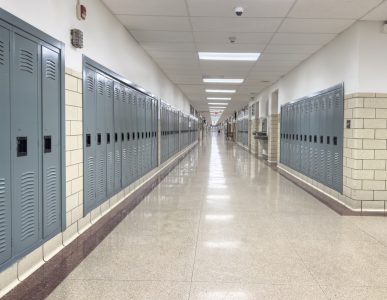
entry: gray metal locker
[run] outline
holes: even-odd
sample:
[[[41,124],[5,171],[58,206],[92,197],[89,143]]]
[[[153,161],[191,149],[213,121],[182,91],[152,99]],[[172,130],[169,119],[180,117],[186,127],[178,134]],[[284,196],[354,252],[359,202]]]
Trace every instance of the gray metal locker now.
[[[0,135],[5,142],[0,143],[0,216],[0,264],[11,258],[11,180],[11,154],[9,145],[10,137],[11,120],[10,115],[10,34],[9,30],[0,26],[0,99]]]
[[[327,136],[327,140],[326,163],[326,184],[331,187],[335,186],[334,185],[333,180],[333,156],[334,148],[333,143],[334,129],[333,127],[335,126],[334,122],[334,95],[335,94],[331,93],[327,96],[327,104],[326,102],[327,107],[326,116]]]
[[[115,161],[114,168],[115,172],[114,183],[114,187],[115,191],[119,191],[121,188],[121,153],[122,149],[121,136],[122,133],[121,128],[121,124],[120,120],[121,116],[122,102],[121,87],[119,82],[114,81],[114,135],[113,139],[115,147],[114,146],[115,151],[114,160]]]
[[[120,86],[121,92],[120,113],[119,120],[121,132],[120,136],[121,144],[121,185],[122,187],[126,187],[128,181],[127,178],[128,149],[127,136],[128,129],[127,126],[127,113],[128,97],[125,86],[122,85]]]
[[[126,106],[125,104],[125,108],[126,120],[125,118],[126,130],[125,137],[127,146],[126,171],[126,185],[130,185],[132,176],[131,171],[131,157],[132,153],[131,128],[131,98],[132,96],[131,89],[127,87],[125,87],[125,91],[127,99]]]
[[[95,125],[96,103],[96,99],[95,95],[96,91],[95,77],[96,75],[93,69],[86,67],[84,71],[85,77],[83,93],[83,102],[84,108],[87,108],[87,112],[84,110],[83,118],[84,134],[84,205],[85,211],[89,211],[95,207],[95,172],[96,168],[95,149]]]
[[[106,89],[105,98],[105,130],[106,136],[104,137],[106,144],[106,189],[107,197],[111,196],[114,192],[115,188],[114,183],[115,172],[114,171],[115,166],[114,151],[114,118],[114,96],[113,98],[114,90],[114,83],[112,79],[108,77],[105,77],[105,85]]]
[[[42,129],[43,141],[42,145],[43,153],[43,168],[42,172],[43,182],[43,237],[46,238],[59,232],[61,228],[61,211],[62,203],[61,180],[61,112],[60,102],[61,88],[60,65],[60,55],[58,50],[54,51],[42,46],[41,50],[42,56]]]
[[[107,194],[106,189],[107,183],[106,168],[107,164],[106,162],[107,156],[106,149],[106,138],[105,140],[106,132],[105,110],[106,100],[106,81],[104,76],[98,72],[96,72],[95,82],[96,84],[96,95],[95,136],[95,155],[96,159],[95,178],[95,195],[97,203],[101,203],[106,198]]]
[[[13,224],[12,228],[13,234],[13,250],[15,254],[20,253],[31,247],[40,240],[41,227],[40,226],[41,212],[39,200],[41,194],[40,187],[40,165],[41,161],[39,147],[41,144],[39,119],[41,112],[37,109],[41,104],[39,100],[39,92],[38,87],[39,83],[38,76],[39,65],[38,56],[38,44],[18,34],[15,34],[14,45],[13,72],[11,81],[13,93],[11,104],[11,138],[12,168],[12,186]]]
[[[342,193],[343,187],[343,145],[344,111],[344,93],[342,85],[333,91],[334,95],[334,126],[335,132],[333,138],[333,165],[333,188]]]
[[[327,96],[326,94],[322,94],[319,100],[319,138],[318,142],[320,155],[319,156],[319,166],[318,179],[321,183],[326,184],[326,144],[327,130],[330,125],[326,123],[326,118],[327,112],[326,108]]]
[[[131,163],[132,167],[132,180],[133,182],[138,179],[139,175],[138,170],[138,135],[139,137],[138,130],[138,120],[137,122],[138,116],[138,101],[139,101],[137,92],[134,90],[132,90],[132,106],[131,110],[132,114],[132,159]]]

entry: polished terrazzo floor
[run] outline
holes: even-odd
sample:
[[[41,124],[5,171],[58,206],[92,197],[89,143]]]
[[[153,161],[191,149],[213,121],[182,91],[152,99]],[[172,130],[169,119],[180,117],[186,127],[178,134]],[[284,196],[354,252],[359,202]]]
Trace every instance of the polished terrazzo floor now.
[[[379,217],[342,217],[233,143],[226,141],[215,133],[193,150],[164,180],[66,279],[49,297],[49,299],[145,299],[150,300],[199,299],[203,300],[298,299],[387,299],[387,219]]]

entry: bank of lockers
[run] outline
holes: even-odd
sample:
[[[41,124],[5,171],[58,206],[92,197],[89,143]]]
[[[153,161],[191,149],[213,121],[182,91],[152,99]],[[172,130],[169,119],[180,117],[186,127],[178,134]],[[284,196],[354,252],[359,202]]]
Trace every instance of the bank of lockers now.
[[[237,142],[245,146],[248,146],[248,115],[246,112],[242,111],[241,111],[238,116],[237,121],[236,128],[237,126]]]
[[[302,99],[293,103],[288,104],[281,106],[280,159],[282,163],[303,174],[337,191],[342,192],[343,152],[343,124],[344,120],[343,111],[343,85],[339,85],[316,94],[312,97]]]
[[[26,25],[26,30],[34,32],[34,36],[28,33],[11,25],[14,19],[1,11],[0,28],[0,134],[1,138],[0,147],[0,268],[4,267],[18,257],[32,250],[45,240],[60,232],[62,225],[62,207],[64,199],[64,180],[62,172],[64,168],[63,147],[63,89],[64,70],[62,59],[63,44]],[[38,36],[42,37],[45,41],[41,40]]]
[[[84,72],[84,118],[84,213],[89,212],[111,196],[124,188],[157,166],[158,147],[157,142],[157,119],[158,101],[135,89],[113,76],[104,68],[89,59],[85,59]]]

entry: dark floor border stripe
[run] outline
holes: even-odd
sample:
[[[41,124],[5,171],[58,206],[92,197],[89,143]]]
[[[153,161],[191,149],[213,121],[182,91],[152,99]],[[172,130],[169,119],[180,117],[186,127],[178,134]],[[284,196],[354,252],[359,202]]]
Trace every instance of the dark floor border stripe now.
[[[279,167],[276,167],[276,170],[283,176],[313,196],[318,200],[333,210],[340,215],[345,216],[385,216],[385,212],[380,212],[358,211],[354,211],[337,201],[335,199],[320,191],[314,187],[306,183],[295,176],[286,171]]]
[[[277,163],[269,162],[265,159],[254,154],[247,148],[238,143],[236,144],[259,160],[263,162],[268,166],[293,183],[313,196],[318,200],[340,215],[345,216],[373,216],[386,217],[386,212],[368,211],[354,211],[337,201],[335,199],[320,191],[316,188],[306,183],[287,171],[277,166]]]
[[[19,284],[1,299],[5,300],[25,299],[32,300],[44,299],[94,250],[115,227],[169,174],[196,146],[194,145],[174,161],[172,162],[147,182],[104,216],[78,237],[31,275]]]

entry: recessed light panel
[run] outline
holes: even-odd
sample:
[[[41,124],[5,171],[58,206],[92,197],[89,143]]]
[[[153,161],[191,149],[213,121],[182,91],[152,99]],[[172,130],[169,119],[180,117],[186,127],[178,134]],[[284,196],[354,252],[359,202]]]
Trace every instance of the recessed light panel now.
[[[207,103],[210,105],[228,105],[228,103]]]
[[[232,79],[214,78],[203,78],[203,82],[206,83],[222,83],[235,84],[239,84],[244,82],[244,79]]]
[[[218,100],[229,101],[233,98],[225,97],[207,97],[207,100]]]
[[[208,60],[239,61],[257,61],[260,55],[260,53],[229,53],[209,52],[198,52],[200,60]]]
[[[228,90],[212,89],[206,89],[205,91],[208,93],[236,93],[236,90]]]

